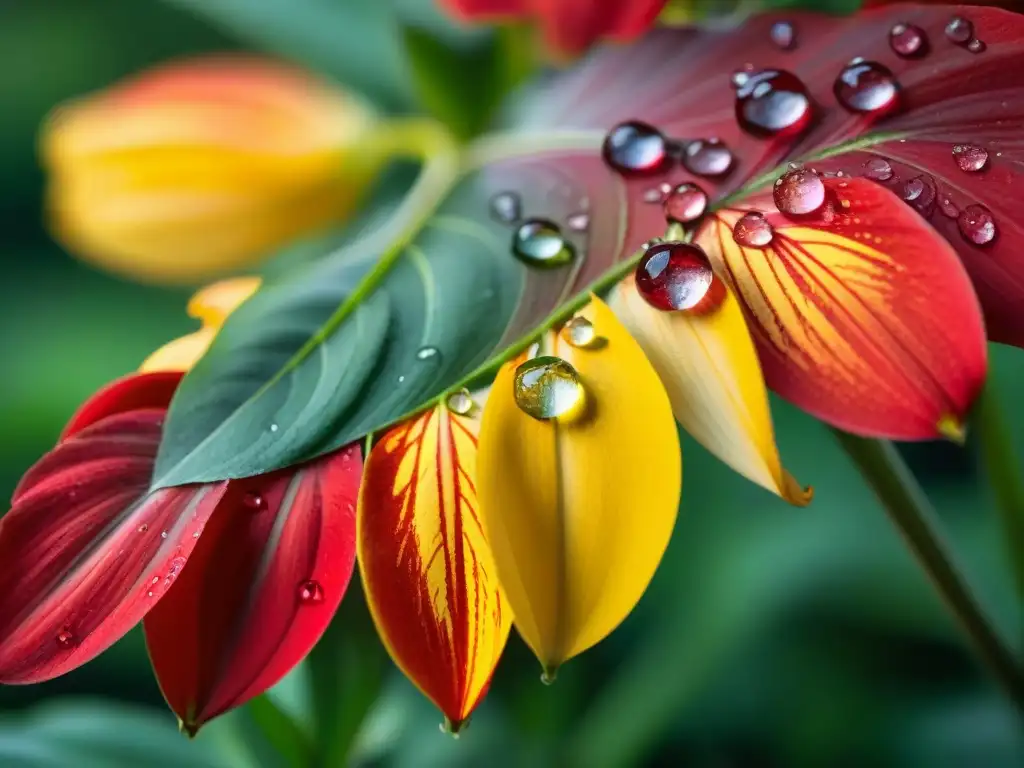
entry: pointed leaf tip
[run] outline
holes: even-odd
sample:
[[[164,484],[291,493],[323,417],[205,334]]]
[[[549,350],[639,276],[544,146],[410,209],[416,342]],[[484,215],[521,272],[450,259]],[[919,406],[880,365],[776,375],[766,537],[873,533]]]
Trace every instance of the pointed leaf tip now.
[[[553,669],[600,641],[625,619],[644,592],[668,544],[675,521],[681,485],[681,456],[669,399],[641,349],[602,302],[594,298],[582,313],[604,343],[590,347],[575,347],[562,334],[548,333],[543,340],[543,354],[556,356],[573,368],[585,393],[586,407],[581,415],[541,419],[520,409],[515,390],[518,366],[527,360],[526,354],[504,365],[498,373],[482,418],[478,464],[478,482],[483,520],[492,546],[499,577],[515,617],[516,627],[546,669]],[[520,385],[562,387],[567,380],[544,370],[539,375],[521,376]],[[567,393],[553,391],[519,398],[531,412],[535,402],[557,402]]]
[[[491,552],[481,524],[477,492],[477,436],[480,410],[460,399],[450,408],[443,403],[387,431],[370,451],[358,511],[359,562],[371,612],[383,642],[397,665],[443,713],[454,735],[483,697],[511,629],[511,614],[499,585]]]

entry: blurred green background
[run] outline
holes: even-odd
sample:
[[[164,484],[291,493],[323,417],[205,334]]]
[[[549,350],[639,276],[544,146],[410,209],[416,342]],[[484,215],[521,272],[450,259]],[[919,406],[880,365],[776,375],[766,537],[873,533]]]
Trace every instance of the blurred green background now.
[[[817,487],[810,509],[792,509],[736,476],[687,438],[684,504],[674,540],[651,588],[629,620],[604,643],[563,668],[554,687],[541,686],[537,664],[514,635],[486,700],[459,741],[438,733],[439,714],[390,666],[383,666],[382,688],[357,738],[352,763],[391,766],[560,765],[598,766],[679,765],[711,768],[777,766],[920,766],[928,768],[998,768],[1024,765],[1021,721],[973,660],[958,631],[874,500],[824,427],[782,403],[775,402],[776,425],[784,457],[795,476]],[[389,3],[337,0],[93,0],[4,0],[0,5],[0,227],[5,273],[0,285],[0,357],[6,365],[0,409],[0,494],[8,498],[18,478],[52,444],[69,414],[101,384],[133,369],[156,346],[193,328],[183,311],[188,292],[140,287],[98,273],[65,256],[45,233],[41,215],[42,180],[33,145],[40,120],[53,105],[170,57],[278,42],[278,49],[347,81],[392,110],[414,110],[419,77],[379,9]],[[25,688],[0,687],[0,766],[236,766],[281,764],[258,729],[259,711],[237,713],[209,726],[194,743],[179,735],[149,670],[141,634],[136,631],[96,661],[57,681]],[[941,444],[906,446],[904,453],[941,513],[951,539],[985,604],[1010,636],[1022,640],[1021,605],[1014,599],[992,501],[979,472],[975,445],[963,449]],[[353,636],[371,657],[349,658],[335,682],[339,702],[372,688],[382,652],[369,643],[365,612],[350,594],[342,620],[329,637],[341,654],[353,653]],[[992,348],[993,366],[1019,451],[1024,448],[1024,352]],[[473,56],[487,55],[490,33],[452,31],[418,0],[397,5],[431,39]],[[308,669],[304,665],[271,695],[306,728],[310,722]],[[317,16],[341,25],[317,24],[319,39],[288,37]]]

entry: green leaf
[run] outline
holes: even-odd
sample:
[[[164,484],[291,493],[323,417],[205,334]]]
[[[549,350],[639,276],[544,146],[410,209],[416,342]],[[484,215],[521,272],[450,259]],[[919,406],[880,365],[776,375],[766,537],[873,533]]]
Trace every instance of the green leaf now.
[[[249,702],[246,707],[248,714],[278,755],[282,757],[290,768],[304,768],[310,765],[312,749],[309,739],[296,722],[267,695],[263,694]]]

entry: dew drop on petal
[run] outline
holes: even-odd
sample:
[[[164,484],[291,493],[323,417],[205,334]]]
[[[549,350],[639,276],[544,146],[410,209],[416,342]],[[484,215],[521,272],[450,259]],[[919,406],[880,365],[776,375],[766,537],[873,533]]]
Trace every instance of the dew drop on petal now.
[[[744,247],[763,248],[769,245],[774,237],[774,229],[761,212],[752,211],[745,214],[735,224],[733,230],[733,238],[736,243]]]
[[[148,524],[144,523],[138,527],[137,531],[140,533],[146,533],[149,529],[149,528]]]
[[[545,420],[569,415],[578,410],[585,398],[584,388],[575,369],[566,361],[558,357],[542,355],[526,361],[519,365],[514,376],[513,391],[516,404],[524,413],[538,420]]]
[[[561,335],[570,345],[580,348],[588,348],[595,345],[598,340],[595,328],[590,320],[582,316],[577,316],[570,319],[562,328]]]
[[[957,220],[960,231],[965,238],[976,245],[982,246],[991,243],[997,235],[997,228],[991,212],[983,206],[975,204],[965,208],[960,213]]]
[[[686,145],[682,160],[684,167],[693,174],[708,177],[722,175],[729,171],[733,162],[733,155],[727,146],[718,139],[708,139],[706,140],[695,140]]]
[[[974,38],[966,46],[967,50],[973,53],[984,53],[987,49],[987,45],[982,40]]]
[[[299,602],[304,605],[311,605],[321,603],[324,599],[324,591],[320,583],[315,580],[307,580],[299,584],[298,593]]]
[[[948,218],[957,218],[959,214],[959,209],[948,196],[941,196],[938,201],[938,206],[941,212]]]
[[[885,182],[891,180],[894,174],[893,170],[889,162],[883,158],[876,157],[866,161],[864,165],[864,176],[875,181]]]
[[[169,534],[168,533],[166,530],[164,531],[162,531],[160,535],[162,539],[167,539]]]
[[[903,199],[921,214],[927,217],[931,214],[934,208],[936,196],[936,190],[934,181],[930,176],[922,175],[909,180],[904,186]]]
[[[628,121],[615,126],[606,136],[603,143],[602,154],[606,164],[614,170],[624,175],[645,175],[658,173],[665,170],[670,160],[670,156],[665,138],[656,128],[639,121]]]
[[[692,183],[684,183],[672,190],[666,199],[663,206],[666,219],[672,222],[683,224],[689,224],[701,218],[705,212],[708,202],[708,196],[701,187]]]
[[[75,644],[75,637],[70,629],[66,626],[59,630],[55,638],[57,645],[63,648],[72,648]]]
[[[817,173],[810,169],[790,170],[777,180],[773,188],[773,195],[774,201],[780,212],[789,216],[803,216],[811,214],[821,209],[826,202],[826,190],[823,182]]]
[[[853,112],[875,114],[881,114],[891,111],[899,105],[899,87],[894,75],[887,67],[876,62],[856,59],[846,66],[835,80],[833,90],[836,98],[843,107]]]
[[[945,28],[945,36],[952,42],[961,45],[967,44],[974,36],[974,28],[972,22],[960,16],[954,16],[947,24]]]
[[[243,496],[242,502],[245,507],[253,511],[261,511],[266,508],[266,502],[264,497],[259,491],[248,491]]]
[[[928,39],[924,30],[916,25],[899,23],[890,30],[890,45],[893,51],[898,55],[905,58],[911,58],[925,55],[928,50]]]
[[[655,204],[663,201],[665,195],[660,186],[650,188],[644,191],[642,198],[645,203]]]
[[[770,31],[770,39],[777,47],[783,50],[791,50],[796,47],[797,37],[795,26],[791,22],[785,21],[778,21],[773,24]]]
[[[638,263],[635,274],[636,287],[641,296],[652,306],[663,311],[691,310],[697,307],[710,292],[714,278],[712,267],[704,251],[695,245],[679,242],[666,242],[651,247]]]
[[[589,228],[590,222],[590,215],[585,212],[579,212],[569,216],[567,219],[567,225],[570,230],[576,232],[584,232]]]
[[[521,200],[519,194],[512,192],[500,192],[491,197],[489,209],[492,218],[501,223],[506,224],[513,224],[521,218]]]
[[[744,84],[737,90],[735,108],[737,119],[741,127],[747,132],[759,137],[783,137],[799,134],[810,125],[813,115],[813,108],[805,85],[797,76],[782,70],[765,70],[751,73]]]
[[[986,149],[974,145],[964,144],[958,144],[953,147],[952,153],[960,170],[969,173],[977,172],[983,170],[989,159],[989,154]]]
[[[452,412],[458,415],[463,416],[468,415],[476,405],[470,393],[467,389],[463,389],[449,394],[446,400],[446,407]]]
[[[561,266],[572,261],[574,254],[573,246],[564,238],[557,224],[544,219],[530,219],[519,226],[513,237],[512,250],[514,255],[522,261],[532,266],[549,267]]]
[[[440,353],[437,347],[431,346],[424,346],[419,349],[416,354],[416,359],[423,361],[439,358]]]

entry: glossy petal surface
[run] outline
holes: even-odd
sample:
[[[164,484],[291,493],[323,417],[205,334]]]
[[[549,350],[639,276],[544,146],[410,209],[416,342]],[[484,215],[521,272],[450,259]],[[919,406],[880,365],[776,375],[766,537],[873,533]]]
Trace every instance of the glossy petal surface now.
[[[478,489],[485,529],[492,546],[500,580],[514,614],[516,627],[546,669],[552,669],[603,639],[628,615],[646,588],[667,545],[675,521],[681,485],[681,463],[677,433],[667,395],[641,349],[606,306],[595,298],[584,312],[602,342],[588,349],[576,348],[554,333],[546,338],[544,353],[558,356],[576,368],[586,396],[582,413],[542,422],[519,408],[513,388],[517,366],[525,360],[525,355],[501,367],[483,414],[478,461]]]
[[[479,406],[463,417],[440,405],[387,431],[374,447],[368,460],[359,506],[359,561],[370,608],[382,639],[398,666],[442,711],[455,728],[466,720],[483,695],[506,642],[513,618],[497,580],[493,558],[482,528],[476,488],[477,433],[479,428]]]
[[[796,221],[775,212],[770,192],[749,199],[743,207],[720,210],[699,233],[698,240],[744,305],[770,388],[830,424],[861,435],[909,440],[937,438],[962,422],[984,379],[986,370],[986,345],[980,310],[963,267],[951,247],[911,209],[884,188],[866,179],[825,179],[826,188],[833,197],[834,214]],[[776,234],[766,249],[740,247],[732,237],[733,226],[748,209],[764,211]]]
[[[166,409],[172,398],[182,375],[178,372],[158,372],[152,373],[134,374],[115,380],[98,391],[75,413],[63,430],[61,440],[65,439],[87,427],[109,416],[138,409]]]

